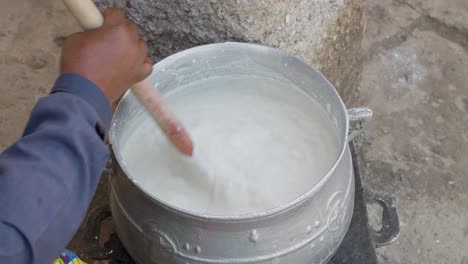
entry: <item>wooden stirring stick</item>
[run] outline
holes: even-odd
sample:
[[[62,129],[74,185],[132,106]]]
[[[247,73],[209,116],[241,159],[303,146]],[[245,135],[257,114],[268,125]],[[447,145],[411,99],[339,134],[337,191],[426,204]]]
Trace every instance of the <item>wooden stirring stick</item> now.
[[[149,79],[146,79],[141,82],[134,85],[131,89],[134,94],[145,107],[147,111],[151,114],[165,134],[180,152],[188,156],[192,156],[193,152],[193,144],[187,132],[167,108],[165,104],[157,90],[153,88]],[[102,26],[104,20],[102,14],[91,0],[62,0],[81,25],[86,30],[94,29]]]
[[[179,151],[188,156],[192,156],[193,152],[193,143],[187,132],[180,123],[167,108],[159,93],[153,88],[149,80],[146,79],[141,82],[136,84],[132,87],[132,91],[157,122],[161,129]]]

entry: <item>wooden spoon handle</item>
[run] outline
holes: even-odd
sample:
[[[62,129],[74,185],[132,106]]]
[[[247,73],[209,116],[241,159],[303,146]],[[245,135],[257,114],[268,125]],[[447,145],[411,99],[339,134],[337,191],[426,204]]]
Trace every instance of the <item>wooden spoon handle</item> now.
[[[104,21],[103,17],[101,13],[94,3],[90,0],[63,0],[64,3],[80,24],[85,30],[89,30],[101,27]]]
[[[132,91],[157,122],[165,134],[180,152],[188,156],[192,156],[193,152],[193,143],[187,132],[169,110],[158,92],[155,92],[150,81],[146,79],[132,86]]]
[[[136,84],[131,88],[133,92],[146,109],[155,119],[165,134],[181,153],[190,156],[193,154],[193,144],[187,132],[176,118],[169,111],[157,90],[153,88],[149,79],[146,79],[141,82]],[[91,0],[62,0],[81,25],[86,30],[91,30],[102,26],[104,20],[102,14]]]

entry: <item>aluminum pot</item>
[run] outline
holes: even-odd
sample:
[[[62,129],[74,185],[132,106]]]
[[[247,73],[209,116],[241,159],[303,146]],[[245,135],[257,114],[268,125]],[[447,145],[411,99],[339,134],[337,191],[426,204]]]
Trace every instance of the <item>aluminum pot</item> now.
[[[146,113],[133,94],[129,92],[123,97],[116,110],[110,135],[110,140],[114,156],[113,178],[111,176],[110,193],[111,209],[116,230],[124,245],[133,258],[140,264],[153,263],[161,264],[230,263],[277,263],[296,264],[323,263],[329,260],[340,244],[348,228],[352,215],[354,199],[354,177],[348,142],[358,134],[371,118],[372,112],[366,108],[347,109],[333,86],[317,71],[299,59],[269,47],[242,43],[223,43],[196,47],[175,54],[157,63],[150,78],[162,94],[178,87],[203,78],[236,74],[246,74],[290,81],[316,99],[326,111],[336,127],[340,149],[335,163],[321,179],[305,193],[288,203],[268,211],[236,216],[213,216],[196,213],[176,208],[147,193],[135,182],[122,157],[121,146],[131,132],[133,120]]]

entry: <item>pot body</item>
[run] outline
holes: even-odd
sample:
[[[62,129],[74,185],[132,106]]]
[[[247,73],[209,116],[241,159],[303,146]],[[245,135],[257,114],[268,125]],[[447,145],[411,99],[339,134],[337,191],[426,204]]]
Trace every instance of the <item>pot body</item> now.
[[[288,81],[300,88],[313,97],[327,113],[337,129],[341,151],[332,168],[306,193],[287,204],[269,211],[238,217],[229,217],[202,215],[174,208],[143,191],[137,183],[132,181],[132,176],[120,154],[121,144],[131,131],[132,120],[146,113],[133,94],[129,92],[123,97],[115,113],[111,133],[111,142],[114,155],[114,171],[110,186],[110,196],[112,215],[117,232],[127,250],[139,264],[234,263],[288,263],[295,264],[324,263],[332,256],[344,237],[351,220],[354,200],[354,180],[351,156],[347,144],[368,122],[372,113],[366,107],[347,111],[341,99],[334,88],[320,73],[297,58],[268,47],[241,43],[224,43],[197,47],[172,55],[155,65],[151,80],[162,94],[191,82],[207,77],[240,74],[247,74]],[[349,129],[349,121],[356,123]]]
[[[354,180],[351,156],[348,148],[338,167],[323,187],[307,200],[288,210],[272,215],[255,219],[241,220],[212,220],[185,215],[157,203],[134,184],[117,165],[116,170],[111,179],[111,209],[115,228],[126,249],[139,264],[230,263],[284,263],[297,264],[326,263],[339,246],[348,228],[352,216],[354,200]]]

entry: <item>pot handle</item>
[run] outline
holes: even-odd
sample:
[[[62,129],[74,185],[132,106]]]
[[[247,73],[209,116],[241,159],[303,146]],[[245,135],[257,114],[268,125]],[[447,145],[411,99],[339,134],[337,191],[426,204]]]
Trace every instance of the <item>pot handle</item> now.
[[[108,175],[110,178],[113,174],[113,167],[112,167],[114,160],[114,158],[112,150],[111,151],[111,156],[107,162],[105,167],[104,168],[102,172],[102,175]]]
[[[111,217],[111,213],[109,205],[103,205],[91,211],[87,217],[85,231],[84,235],[85,245],[82,250],[84,255],[91,259],[98,260],[104,260],[109,259],[109,255],[106,249],[99,246],[99,238],[101,225],[104,220]]]
[[[373,116],[373,111],[370,109],[366,107],[358,107],[356,108],[352,108],[347,110],[348,114],[349,129],[348,134],[348,142],[350,142],[357,136],[361,134],[362,130],[366,128],[371,120]]]
[[[367,204],[376,204],[382,207],[382,228],[377,231],[369,227],[371,238],[376,248],[378,248],[389,244],[395,241],[399,236],[400,231],[399,220],[398,212],[396,206],[395,201],[392,197],[388,195],[383,193],[369,192],[365,192],[365,197]]]

